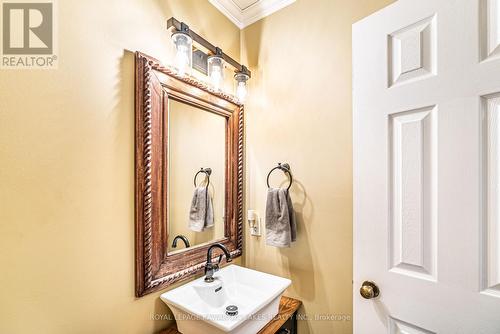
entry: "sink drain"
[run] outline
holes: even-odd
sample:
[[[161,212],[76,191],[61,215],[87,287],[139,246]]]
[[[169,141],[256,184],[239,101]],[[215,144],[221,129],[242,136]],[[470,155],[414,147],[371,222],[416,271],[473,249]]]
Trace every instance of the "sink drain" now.
[[[230,305],[226,307],[226,315],[231,316],[236,316],[238,313],[238,307],[234,305]]]

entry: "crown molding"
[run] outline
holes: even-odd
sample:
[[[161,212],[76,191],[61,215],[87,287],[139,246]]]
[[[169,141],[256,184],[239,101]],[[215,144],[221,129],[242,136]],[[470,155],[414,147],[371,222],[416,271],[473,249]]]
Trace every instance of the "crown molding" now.
[[[244,9],[242,9],[235,4],[232,0],[208,0],[214,6],[233,22],[237,26],[242,29],[255,22],[295,2],[297,0],[260,0]]]
[[[208,0],[214,6],[233,22],[237,26],[241,29],[243,29],[244,25],[242,21],[242,10],[231,0]]]

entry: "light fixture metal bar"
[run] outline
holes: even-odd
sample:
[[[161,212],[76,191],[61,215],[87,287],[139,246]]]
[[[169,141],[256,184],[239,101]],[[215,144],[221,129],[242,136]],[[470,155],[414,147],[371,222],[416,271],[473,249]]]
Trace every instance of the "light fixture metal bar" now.
[[[201,45],[208,50],[214,54],[216,54],[216,46],[215,46],[205,39],[189,28],[188,35],[197,43]],[[228,55],[222,52],[222,56],[225,61],[235,68],[237,72],[243,71],[243,66],[235,60]],[[173,28],[178,31],[182,31],[182,23],[173,17],[167,20],[167,29],[171,29]],[[245,68],[249,76],[251,77],[251,71]]]

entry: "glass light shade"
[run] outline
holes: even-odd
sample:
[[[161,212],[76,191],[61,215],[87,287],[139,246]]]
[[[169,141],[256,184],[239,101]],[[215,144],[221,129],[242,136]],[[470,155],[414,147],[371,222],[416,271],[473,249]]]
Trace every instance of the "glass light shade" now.
[[[240,102],[244,103],[248,94],[248,87],[247,82],[249,79],[249,75],[241,72],[239,72],[234,75],[234,77],[236,84],[235,90],[236,96]]]
[[[172,35],[172,39],[175,45],[176,49],[176,53],[175,58],[174,65],[177,69],[179,75],[183,76],[190,72],[192,64],[192,38],[187,34],[183,32],[176,32]]]
[[[212,85],[215,90],[221,90],[224,78],[224,61],[222,57],[216,55],[214,56],[210,56],[208,59],[208,75],[210,79],[210,81]]]

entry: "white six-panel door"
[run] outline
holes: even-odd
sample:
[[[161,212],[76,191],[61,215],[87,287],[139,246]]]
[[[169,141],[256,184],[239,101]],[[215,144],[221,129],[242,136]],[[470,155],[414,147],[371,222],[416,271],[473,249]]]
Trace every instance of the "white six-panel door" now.
[[[500,0],[399,0],[392,5],[353,25],[354,168],[354,334],[414,334],[427,333],[454,334],[500,334]],[[359,290],[364,280],[373,281],[380,289],[380,296],[373,299],[362,299]]]

